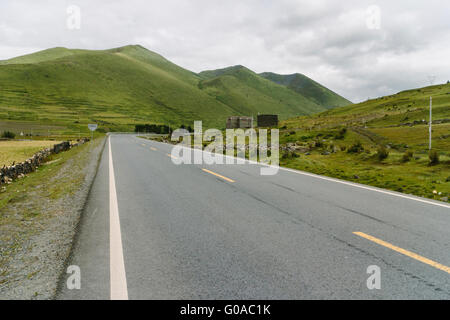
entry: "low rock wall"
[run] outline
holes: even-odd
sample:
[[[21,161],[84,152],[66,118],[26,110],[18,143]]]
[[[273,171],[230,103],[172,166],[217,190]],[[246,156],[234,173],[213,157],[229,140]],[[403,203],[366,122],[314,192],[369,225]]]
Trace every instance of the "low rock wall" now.
[[[13,162],[13,165],[0,168],[0,184],[7,184],[11,183],[14,179],[21,178],[25,175],[29,173],[34,172],[41,164],[45,163],[52,154],[57,154],[69,150],[73,147],[78,146],[85,143],[90,140],[87,138],[83,138],[72,144],[68,141],[63,142],[55,145],[51,148],[44,149],[35,154],[29,159],[23,162],[17,164]]]

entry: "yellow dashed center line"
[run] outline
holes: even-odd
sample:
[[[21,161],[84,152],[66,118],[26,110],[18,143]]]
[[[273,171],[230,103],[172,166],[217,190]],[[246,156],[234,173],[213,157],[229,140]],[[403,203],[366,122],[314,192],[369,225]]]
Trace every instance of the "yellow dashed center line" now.
[[[157,151],[157,149],[153,147],[150,147],[151,150],[156,151]]]
[[[235,181],[231,179],[228,178],[216,173],[206,169],[201,169],[205,172],[209,173],[225,180],[231,183],[234,183]]]
[[[382,240],[366,234],[361,232],[353,232],[353,234],[357,235],[375,243],[407,256],[423,263],[450,274],[450,267],[446,266],[434,261],[414,253],[396,246]]]
[[[170,154],[168,154],[166,155],[172,158],[177,159],[179,159],[177,157]]]

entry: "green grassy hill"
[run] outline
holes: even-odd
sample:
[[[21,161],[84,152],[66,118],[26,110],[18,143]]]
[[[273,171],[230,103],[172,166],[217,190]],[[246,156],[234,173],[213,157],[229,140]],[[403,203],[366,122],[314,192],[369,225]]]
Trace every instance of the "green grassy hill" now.
[[[175,65],[163,57],[138,45],[132,45],[108,50],[86,50],[59,48],[50,49],[0,62],[0,130],[7,128],[17,133],[28,132],[44,134],[48,132],[63,134],[87,132],[87,123],[98,123],[102,131],[128,131],[133,129],[135,124],[150,123],[168,124],[172,126],[187,125],[196,120],[203,120],[205,125],[211,127],[224,128],[227,117],[231,115],[255,115],[259,113],[278,113],[281,119],[318,112],[325,110],[322,106],[283,86],[274,83],[259,76],[246,68],[241,67],[218,71],[217,76],[213,76],[213,72],[203,72],[199,75]]]
[[[408,90],[392,95],[369,100],[361,103],[333,109],[308,117],[290,119],[286,124],[300,124],[306,122],[315,126],[326,127],[332,127],[344,125],[351,126],[384,127],[382,126],[407,126],[418,121],[428,121],[429,115],[429,100],[431,95],[433,98],[433,120],[450,119],[450,83],[426,87]]]
[[[281,85],[285,86],[320,105],[328,109],[352,104],[353,103],[334,92],[330,90],[313,80],[299,73],[288,75],[282,75],[269,72],[260,73],[260,76]]]
[[[139,46],[126,47],[103,51],[69,50],[70,54],[59,48],[52,49],[42,53],[12,60],[0,66],[0,119],[9,121],[36,122],[48,125],[61,125],[66,127],[69,131],[90,122],[97,122],[105,130],[130,130],[135,123],[170,123],[174,125],[200,118],[208,125],[221,125],[232,110],[197,88],[198,77],[193,73],[176,66],[162,57]]]
[[[71,55],[75,54],[78,50],[70,50],[66,48],[61,47],[57,47],[26,55],[17,57],[7,60],[1,60],[0,65],[13,64],[24,64],[37,63],[57,59],[62,57]]]
[[[370,100],[354,105],[332,109],[318,114],[290,119],[281,123],[280,140],[283,149],[281,163],[285,166],[344,179],[444,201],[450,197],[450,83],[405,91],[393,95]],[[430,163],[428,146],[429,96],[433,96],[433,119],[432,148],[439,156],[439,163]],[[386,158],[380,156],[384,148],[388,153]]]
[[[242,112],[248,115],[260,113],[274,113],[279,115],[282,120],[290,117],[295,114],[304,115],[326,110],[324,107],[296,93],[281,85],[276,84],[261,77],[252,71],[242,66],[234,66],[228,68],[202,72],[198,75],[204,80],[199,83],[199,88],[210,95],[215,97],[219,101],[229,106],[237,112]]]

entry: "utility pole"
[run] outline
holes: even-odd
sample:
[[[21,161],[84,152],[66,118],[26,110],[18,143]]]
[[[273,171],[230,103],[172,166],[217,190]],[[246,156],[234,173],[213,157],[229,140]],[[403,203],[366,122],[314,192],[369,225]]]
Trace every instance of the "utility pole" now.
[[[429,124],[429,149],[431,152],[432,144],[432,98],[430,95],[430,114],[429,119],[430,117]]]
[[[429,149],[431,152],[432,146],[432,97],[430,93],[430,102],[429,113],[430,111],[429,120]],[[428,79],[430,83],[431,86],[434,83],[436,76],[431,75],[433,76],[428,76]]]

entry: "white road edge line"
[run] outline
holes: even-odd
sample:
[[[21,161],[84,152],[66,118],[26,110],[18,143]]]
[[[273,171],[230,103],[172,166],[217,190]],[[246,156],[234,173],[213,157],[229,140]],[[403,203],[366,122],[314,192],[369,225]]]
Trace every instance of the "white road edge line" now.
[[[246,163],[255,164],[268,167],[277,168],[280,170],[286,171],[328,181],[347,185],[362,189],[373,191],[394,196],[411,200],[433,205],[442,207],[450,209],[450,205],[444,203],[440,203],[437,201],[429,200],[415,196],[412,196],[378,188],[355,183],[347,181],[315,174],[293,169],[277,166],[270,165],[246,159],[245,160]],[[200,151],[214,155],[212,153],[207,151],[185,147],[186,146],[180,146],[184,149],[187,149],[196,152]],[[228,155],[215,154],[226,158],[230,158],[237,159],[237,157],[228,156]],[[172,146],[171,144],[163,143]]]
[[[118,205],[112,157],[111,144],[111,137],[109,137],[109,182],[110,204],[110,300],[128,300],[128,295],[126,277],[125,267],[124,263],[122,241]]]
[[[439,206],[450,209],[450,205],[444,203],[440,203],[424,199],[417,197],[404,194],[397,193],[386,190],[379,189],[374,187],[367,186],[350,182],[324,176],[317,175],[292,169],[280,167],[281,170],[287,171],[308,176],[330,181],[347,185],[359,188],[377,192],[386,194],[407,199],[416,201],[428,204]]]

